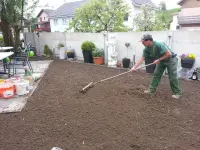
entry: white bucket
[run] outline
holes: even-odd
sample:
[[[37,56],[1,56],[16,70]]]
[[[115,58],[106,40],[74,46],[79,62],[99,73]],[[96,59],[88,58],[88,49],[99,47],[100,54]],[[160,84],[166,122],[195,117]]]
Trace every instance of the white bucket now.
[[[16,90],[16,94],[20,96],[24,95],[29,93],[29,81],[27,80],[22,80],[20,81],[14,82]]]

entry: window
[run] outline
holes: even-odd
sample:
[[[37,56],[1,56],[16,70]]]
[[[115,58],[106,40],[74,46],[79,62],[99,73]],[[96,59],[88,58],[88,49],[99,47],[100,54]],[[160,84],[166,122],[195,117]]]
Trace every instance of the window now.
[[[127,12],[124,17],[124,21],[128,21],[129,14]]]
[[[67,25],[68,24],[68,20],[66,19],[62,19],[63,21],[63,25]]]
[[[57,25],[58,20],[56,19],[54,19],[54,25]]]

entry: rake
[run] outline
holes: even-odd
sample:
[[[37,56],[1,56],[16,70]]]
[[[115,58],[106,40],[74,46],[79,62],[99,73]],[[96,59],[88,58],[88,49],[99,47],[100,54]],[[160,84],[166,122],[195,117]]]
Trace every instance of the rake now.
[[[108,78],[103,79],[99,81],[89,83],[88,85],[83,88],[80,92],[85,93],[96,84],[99,83],[101,83],[108,80],[121,76],[131,72],[131,70],[128,71],[114,76],[112,76]],[[150,63],[150,64],[137,68],[137,70],[143,68],[153,65],[153,63]]]

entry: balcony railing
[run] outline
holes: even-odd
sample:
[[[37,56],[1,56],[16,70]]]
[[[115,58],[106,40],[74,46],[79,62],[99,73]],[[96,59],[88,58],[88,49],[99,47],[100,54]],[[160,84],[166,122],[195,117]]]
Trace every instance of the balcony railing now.
[[[178,23],[181,24],[199,24],[200,22],[200,16],[178,16]]]
[[[51,31],[50,28],[36,28],[35,31],[43,31],[50,32]]]

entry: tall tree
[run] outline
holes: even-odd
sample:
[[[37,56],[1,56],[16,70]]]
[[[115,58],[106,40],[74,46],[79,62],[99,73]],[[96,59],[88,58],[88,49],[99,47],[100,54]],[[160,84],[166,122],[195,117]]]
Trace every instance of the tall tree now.
[[[128,13],[129,7],[128,9],[128,5],[125,4],[123,0],[91,0],[87,2],[82,6],[82,7],[76,10],[74,19],[70,22],[70,27],[66,30],[69,30],[73,28],[76,32],[95,32],[108,31],[112,32],[116,31],[118,32],[123,31],[127,31],[127,27],[123,24],[124,22],[124,16]]]
[[[142,12],[136,15],[136,16],[133,21],[133,24],[136,30],[143,31],[152,31],[154,29],[156,16],[155,17],[155,12],[154,8],[153,8],[149,5],[148,4],[144,4],[143,6],[142,4],[141,10],[142,8]]]
[[[166,5],[165,1],[161,1],[160,4],[160,10],[166,11],[167,9],[166,10]]]
[[[20,32],[23,28],[24,15],[25,16],[32,13],[35,8],[39,0],[34,0],[30,2],[29,0],[0,0],[0,3],[2,7],[0,15],[1,19],[1,26],[3,34],[4,40],[5,45],[14,46],[15,48],[19,46],[20,42]],[[14,33],[14,37],[13,35],[12,33]],[[30,4],[31,2],[31,6]]]

